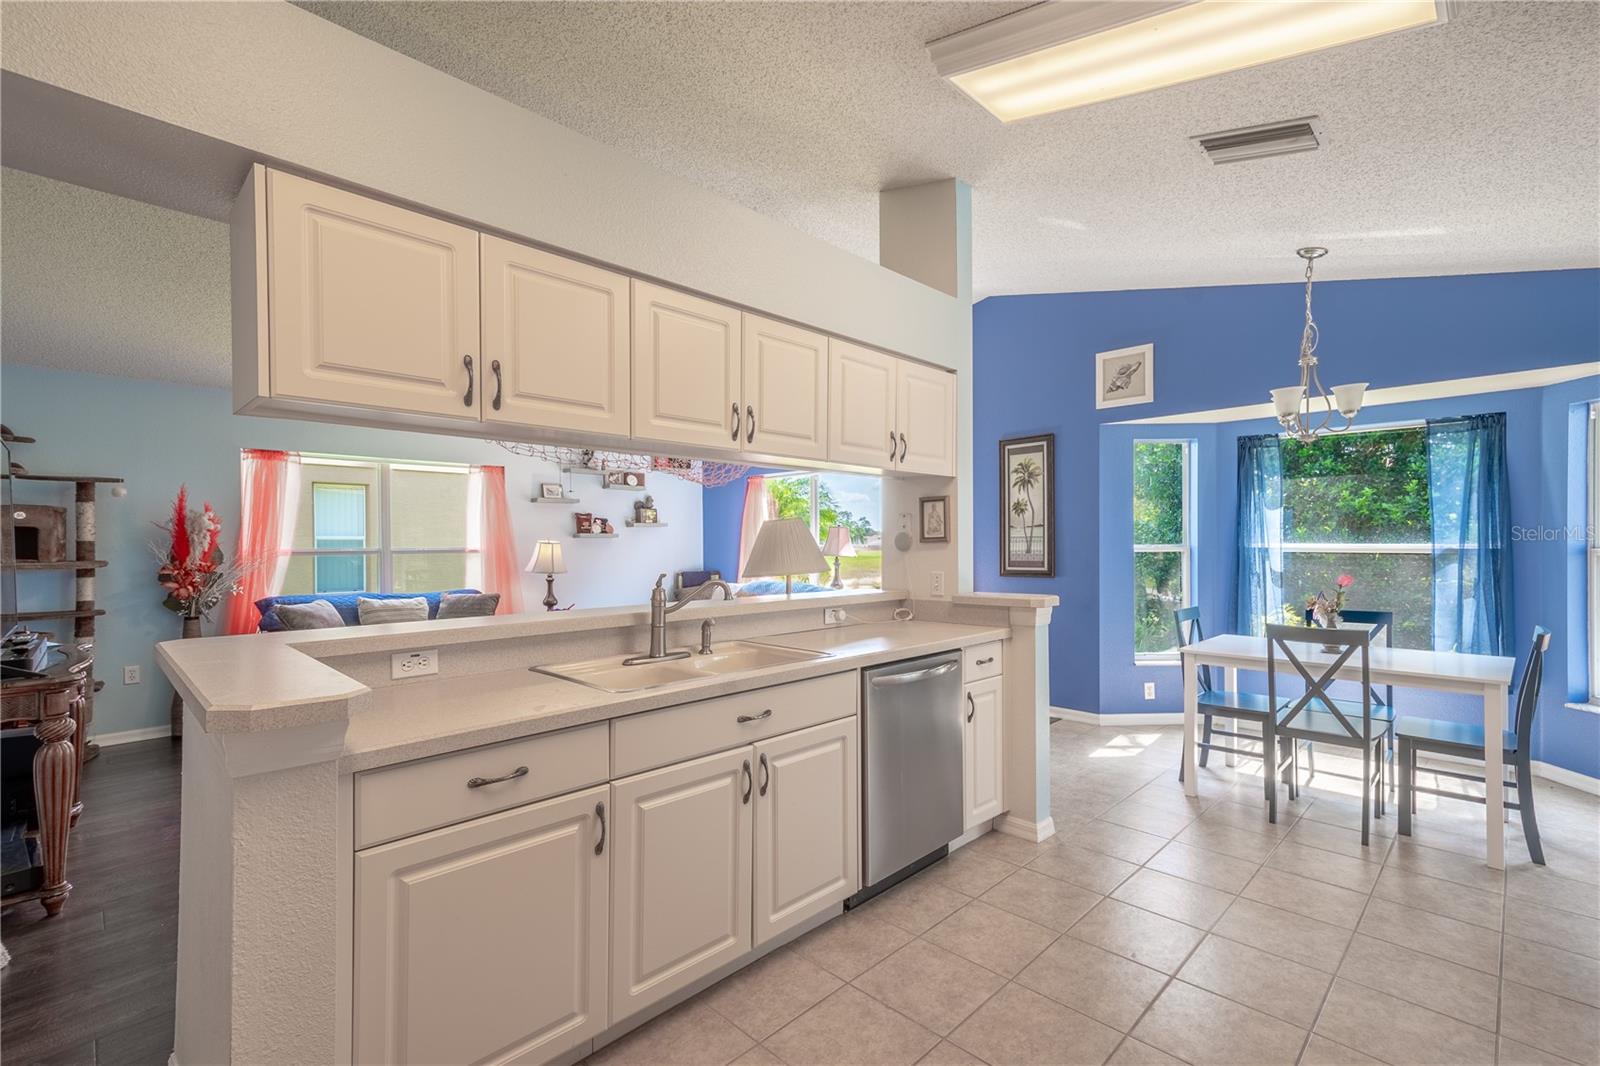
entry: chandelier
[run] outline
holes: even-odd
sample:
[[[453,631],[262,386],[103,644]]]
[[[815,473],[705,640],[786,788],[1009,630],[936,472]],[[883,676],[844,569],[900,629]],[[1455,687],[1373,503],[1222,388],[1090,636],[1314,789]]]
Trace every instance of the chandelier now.
[[[707,488],[722,486],[745,477],[749,470],[749,465],[578,448],[522,442],[497,440],[491,442],[513,454],[553,462],[565,472],[582,472],[601,473],[614,470],[661,473]]]
[[[1305,261],[1305,320],[1299,354],[1300,380],[1298,385],[1270,390],[1276,417],[1288,435],[1303,443],[1310,443],[1325,433],[1343,432],[1350,429],[1360,409],[1367,382],[1333,386],[1331,397],[1320,381],[1316,351],[1319,335],[1312,311],[1312,278],[1314,261],[1328,253],[1324,247],[1302,247],[1295,253]],[[1344,426],[1331,426],[1335,409],[1345,420]],[[1313,425],[1320,414],[1320,423]]]

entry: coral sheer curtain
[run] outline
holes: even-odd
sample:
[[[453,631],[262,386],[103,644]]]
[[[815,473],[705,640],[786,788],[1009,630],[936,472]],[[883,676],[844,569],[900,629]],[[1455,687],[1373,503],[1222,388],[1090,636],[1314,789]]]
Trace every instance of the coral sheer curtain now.
[[[223,630],[230,635],[256,632],[259,619],[255,601],[281,592],[290,558],[299,498],[300,462],[298,453],[245,448],[241,454],[241,498],[240,529],[235,558],[253,566],[240,580],[240,591],[229,600]]]
[[[760,529],[766,520],[776,516],[773,512],[773,502],[766,488],[764,476],[756,475],[747,478],[743,512],[741,522],[739,549],[739,569],[738,580],[743,580],[743,572]]]
[[[501,595],[496,614],[518,614],[522,608],[521,569],[506,494],[505,468],[501,466],[473,466],[470,471],[468,509],[468,558],[467,583],[486,592]]]

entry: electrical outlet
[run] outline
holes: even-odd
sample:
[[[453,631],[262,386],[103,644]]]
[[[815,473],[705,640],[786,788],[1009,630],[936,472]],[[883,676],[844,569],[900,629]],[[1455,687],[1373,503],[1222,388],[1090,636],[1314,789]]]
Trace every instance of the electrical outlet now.
[[[123,685],[137,685],[142,683],[142,668],[138,665],[127,665],[123,667]]]
[[[844,624],[847,619],[846,609],[842,608],[833,607],[835,608],[825,608],[824,613],[824,625],[835,625]]]
[[[936,570],[931,572],[930,588],[930,595],[936,598],[942,598],[945,594],[945,572],[941,570]]]
[[[1155,682],[1145,682],[1143,686],[1143,691],[1144,699],[1148,701],[1156,699],[1156,687]]]
[[[434,649],[429,650],[395,653],[391,656],[391,679],[400,679],[438,674],[438,651]]]

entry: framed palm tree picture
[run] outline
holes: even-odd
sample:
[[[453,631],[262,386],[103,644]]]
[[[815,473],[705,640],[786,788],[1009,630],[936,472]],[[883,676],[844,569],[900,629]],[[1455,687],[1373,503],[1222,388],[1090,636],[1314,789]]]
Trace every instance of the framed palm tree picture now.
[[[1003,576],[1054,577],[1055,544],[1054,483],[1054,434],[1009,439],[1000,441],[1001,505],[1000,528],[1004,533],[1001,544],[1000,571]]]

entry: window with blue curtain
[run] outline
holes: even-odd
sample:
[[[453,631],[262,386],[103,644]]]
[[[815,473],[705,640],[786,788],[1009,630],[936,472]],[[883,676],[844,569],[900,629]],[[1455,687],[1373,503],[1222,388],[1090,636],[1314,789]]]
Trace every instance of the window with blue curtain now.
[[[1506,423],[1504,412],[1427,421],[1429,487],[1432,513],[1433,571],[1433,646],[1437,650],[1500,655],[1513,654],[1508,636],[1511,595],[1510,513],[1507,468]]]
[[[1284,601],[1283,570],[1283,489],[1281,443],[1277,433],[1238,438],[1238,489],[1236,626],[1240,634],[1263,634],[1265,623],[1282,621]]]

